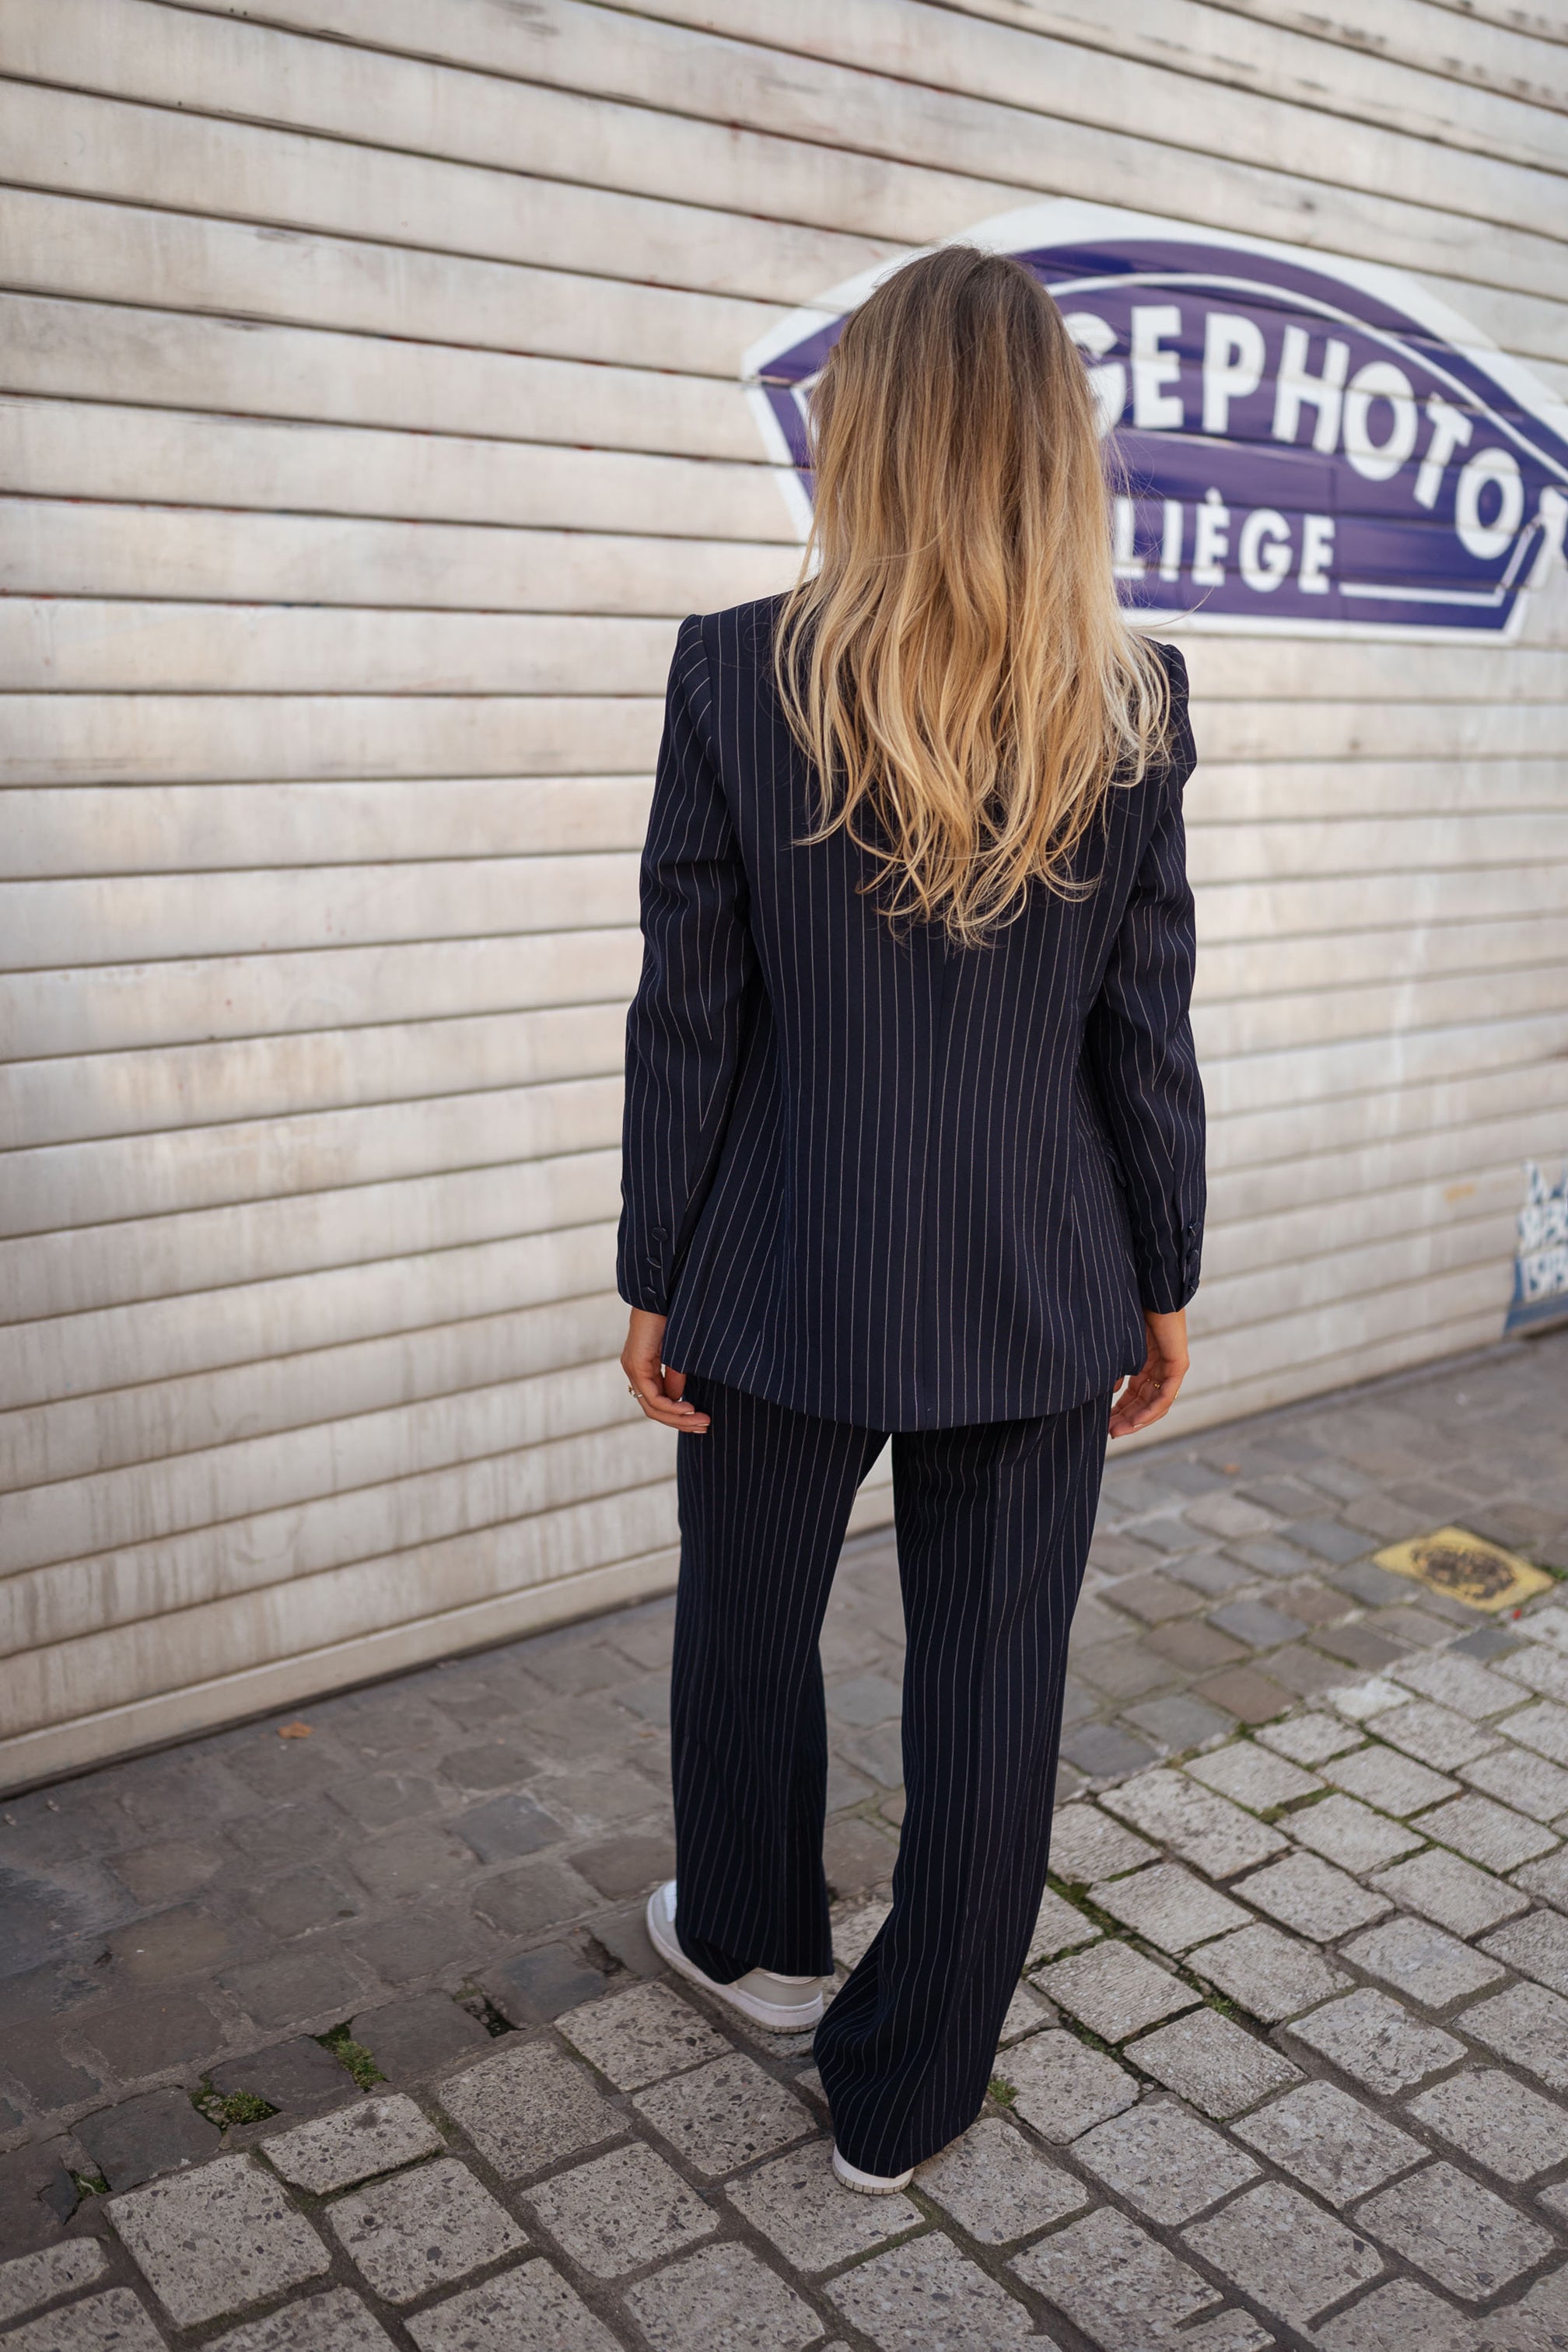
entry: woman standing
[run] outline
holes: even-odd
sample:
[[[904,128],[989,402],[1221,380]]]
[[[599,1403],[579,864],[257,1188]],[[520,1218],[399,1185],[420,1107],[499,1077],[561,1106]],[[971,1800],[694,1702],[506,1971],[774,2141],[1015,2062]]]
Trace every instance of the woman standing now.
[[[818,1633],[855,1492],[889,1434],[908,1644],[902,1729],[907,1804],[889,1916],[816,2034],[841,2180],[889,2192],[978,2113],[1045,1884],[1068,1627],[1093,1525],[1106,1443],[1164,1414],[1186,1370],[1184,1309],[1197,1283],[1204,1195],[1202,1098],[1187,1016],[1194,945],[1180,800],[1194,761],[1182,657],[1130,632],[1115,599],[1100,452],[1086,372],[1050,297],[1013,260],[957,246],[903,267],[848,320],[815,396],[816,523],[806,567],[791,594],[681,625],[642,871],[644,972],[629,1017],[619,1288],[633,1310],[623,1367],[646,1414],[676,1430],[682,1549],[671,1690],[678,1876],[649,1901],[649,1932],[672,1966],[767,2025],[816,2022],[832,1959],[822,1848],[827,1755]]]

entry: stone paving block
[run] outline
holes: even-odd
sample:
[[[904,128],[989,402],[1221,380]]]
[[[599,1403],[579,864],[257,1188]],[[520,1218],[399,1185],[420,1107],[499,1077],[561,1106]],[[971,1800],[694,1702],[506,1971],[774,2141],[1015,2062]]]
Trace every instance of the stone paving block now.
[[[1521,1984],[1479,2002],[1462,2013],[1463,2031],[1501,2057],[1526,2069],[1556,2091],[1568,2091],[1568,2000],[1536,1984]]]
[[[1089,2202],[1082,2184],[1038,2153],[1012,2125],[994,2117],[982,2119],[940,2154],[917,2168],[916,2182],[919,2189],[982,2244],[999,2245],[1013,2242],[1065,2218]]]
[[[1194,2340],[1187,2333],[1176,2334],[1182,2324],[1223,2300],[1210,2283],[1128,2218],[1110,2208],[1100,2208],[1012,2259],[1008,2269],[1062,2312],[1100,2352],[1131,2352],[1131,2347],[1168,2347]]]
[[[1236,1884],[1235,1892],[1253,1906],[1312,1940],[1331,1941],[1384,1916],[1392,1906],[1385,1894],[1366,1888],[1317,1855],[1299,1852]]]
[[[863,1818],[848,1814],[827,1823],[823,1850],[824,1864],[830,1889],[837,1895],[854,1894],[873,1886],[883,1886],[889,1881],[897,1856],[896,1839]]]
[[[1052,1822],[1049,1865],[1052,1873],[1065,1883],[1084,1885],[1110,1878],[1159,1859],[1157,1849],[1109,1817],[1097,1804],[1078,1801],[1058,1808]]]
[[[1197,1944],[1249,1923],[1251,1915],[1181,1864],[1170,1862],[1095,1886],[1090,1898],[1121,1923],[1163,1951],[1178,1956]]]
[[[1505,1803],[1540,1822],[1559,1824],[1568,1814],[1568,1771],[1511,1744],[1497,1749],[1463,1769],[1458,1777],[1469,1786]]]
[[[1387,1813],[1404,1817],[1460,1792],[1458,1782],[1384,1745],[1373,1744],[1325,1761],[1321,1777],[1350,1796]]]
[[[318,2195],[351,2186],[439,2151],[444,2145],[439,2132],[410,2098],[395,2094],[359,2100],[337,2112],[270,2137],[262,2143],[262,2151],[281,2177],[292,2184]]]
[[[309,2222],[289,2205],[278,2182],[245,2156],[228,2155],[110,2200],[106,2210],[121,2241],[177,2326],[190,2327],[283,2294],[321,2275],[331,2265],[328,2251]]]
[[[1249,1666],[1237,1666],[1210,1676],[1196,1686],[1203,1697],[1247,1725],[1259,1727],[1283,1713],[1292,1701],[1292,1689]]]
[[[1058,2022],[1057,2012],[1027,1985],[1020,1983],[1011,1998],[998,2039],[999,2047],[1005,2048],[1034,2032]]]
[[[859,1728],[869,1728],[901,1717],[902,1693],[900,1685],[880,1674],[864,1674],[828,1687],[825,1696],[828,1713],[836,1719]]]
[[[1255,1924],[1192,1951],[1187,1957],[1190,1969],[1266,2025],[1281,2022],[1346,1988],[1352,1980],[1313,1948],[1270,1926]]]
[[[1531,1638],[1537,1641],[1546,1641],[1568,1654],[1568,1609],[1553,1603],[1531,1613],[1526,1622]]]
[[[510,2046],[443,2083],[437,2093],[442,2105],[503,2179],[516,2179],[539,2170],[623,2132],[625,2120],[603,2096],[584,2068],[540,2042]]]
[[[1316,1698],[1331,1692],[1342,1679],[1345,1666],[1340,1658],[1325,1656],[1324,1652],[1331,1643],[1339,1643],[1343,1636],[1357,1636],[1363,1629],[1352,1626],[1329,1633],[1314,1632],[1312,1647],[1299,1642],[1268,1654],[1267,1663],[1271,1677],[1286,1685],[1297,1698]]]
[[[1373,1717],[1378,1737],[1438,1770],[1451,1773],[1498,1746],[1497,1737],[1463,1716],[1435,1702],[1417,1700],[1378,1712]]]
[[[1258,1741],[1302,1766],[1319,1767],[1358,1744],[1360,1735],[1332,1716],[1312,1712],[1269,1725],[1256,1734]]]
[[[1149,2221],[1168,2225],[1190,2221],[1259,2173],[1258,2165],[1175,2102],[1151,2098],[1089,2132],[1073,2144],[1075,2159]]]
[[[1310,2080],[1232,2127],[1237,2137],[1331,2204],[1339,2208],[1367,2193],[1426,2156],[1421,2143],[1331,2083]]]
[[[1138,1538],[1167,1557],[1204,1547],[1205,1531],[1194,1529],[1179,1512],[1170,1511],[1139,1521],[1136,1531]]]
[[[1441,2159],[1373,2196],[1358,2209],[1358,2218],[1367,2229],[1452,2294],[1472,2302],[1487,2301],[1542,2260],[1553,2248],[1552,2234],[1447,2160]]]
[[[784,2147],[815,2131],[815,2121],[800,2101],[748,2057],[733,2053],[638,2094],[631,2104],[697,2170],[716,2177]]]
[[[1544,1860],[1526,1865],[1513,1874],[1515,1886],[1535,1895],[1563,1912],[1568,1912],[1568,1848],[1558,1852]]]
[[[298,2036],[264,2051],[212,2067],[210,2080],[220,2097],[247,2093],[286,2113],[347,2099],[354,2089],[353,2079],[331,2053],[309,2036]]]
[[[1553,1911],[1537,1911],[1504,1926],[1486,1939],[1482,1948],[1517,1971],[1562,1994],[1568,1995],[1568,1920]]]
[[[849,2320],[883,2352],[993,2352],[993,2347],[1015,2341],[1042,2342],[1024,2305],[965,2257],[947,2238],[933,2232],[855,2267],[828,2284],[826,2292]]]
[[[1277,2050],[1205,2006],[1134,2042],[1127,2053],[1133,2063],[1206,2115],[1226,2120],[1300,2078],[1300,2070]]]
[[[690,2352],[701,2346],[735,2347],[735,2352],[798,2352],[819,2341],[823,2325],[817,2314],[746,2247],[726,2243],[705,2247],[677,2261],[630,2289],[626,2299],[631,2314],[655,2352]]]
[[[603,1972],[587,1963],[575,1943],[562,1940],[514,1956],[488,1969],[479,1979],[479,1986],[509,2022],[520,2027],[551,2021],[601,1997],[607,1989]]]
[[[1174,1977],[1120,1941],[1108,1939],[1086,1952],[1076,1954],[1041,1971],[1037,1981],[1047,1997],[1105,2041],[1119,2042],[1160,2020],[1193,2006],[1198,1997]]]
[[[1139,2083],[1106,2054],[1090,2049],[1065,2030],[1040,2033],[1009,2051],[998,2072],[1016,2092],[1015,2111],[1046,2139],[1061,2146],[1073,2140],[1086,2130],[1132,2105],[1139,2098]]]
[[[1218,1549],[1196,1552],[1173,1558],[1165,1564],[1168,1574],[1212,1599],[1220,1600],[1252,1581],[1252,1572],[1226,1551]]]
[[[1568,1708],[1552,1702],[1543,1702],[1510,1716],[1500,1727],[1509,1738],[1559,1765],[1568,1766]]]
[[[1474,1937],[1530,1907],[1528,1896],[1446,1850],[1430,1849],[1376,1875],[1371,1883],[1373,1888],[1464,1937]]]
[[[16,2320],[58,2297],[94,2284],[107,2267],[102,2249],[94,2239],[81,2239],[25,2254],[16,2259],[0,2263],[0,2324]]]
[[[235,1943],[230,1927],[202,1906],[184,1906],[134,1920],[110,1936],[107,1946],[117,1972],[132,1980],[160,1982],[209,1969],[229,1955]]]
[[[1321,1567],[1319,1557],[1277,1535],[1232,1539],[1226,1546],[1230,1554],[1257,1575],[1268,1575],[1287,1582]]]
[[[847,2192],[830,2172],[830,2140],[822,2137],[729,2184],[725,2193],[730,2202],[800,2271],[816,2273],[867,2252],[923,2221],[923,2217],[908,2197],[900,2193],[875,2199]]]
[[[209,2057],[224,2038],[213,2012],[196,1996],[182,1988],[167,1991],[150,1991],[133,1999],[109,2003],[84,2014],[74,2023],[75,2034],[110,2074],[130,2082]]]
[[[1192,1760],[1183,1769],[1208,1788],[1250,1810],[1261,1811],[1293,1801],[1319,1790],[1322,1783],[1316,1776],[1255,1741],[1240,1740]]]
[[[1299,1638],[1307,1631],[1306,1622],[1258,1599],[1240,1599],[1211,1612],[1209,1622],[1252,1649],[1269,1649]]]
[[[420,2352],[618,2352],[608,2330],[546,2261],[534,2260],[442,2301],[403,2323]]]
[[[1194,1783],[1182,1771],[1163,1768],[1144,1773],[1106,1794],[1102,1801],[1110,1811],[1163,1844],[1211,1877],[1226,1879],[1287,1849],[1286,1837],[1226,1800]]]
[[[1266,2180],[1209,2220],[1190,2225],[1183,2233],[1185,2242],[1268,2312],[1290,2325],[1304,2328],[1321,2312],[1380,2274],[1385,2264],[1372,2241],[1331,2217],[1294,2188]]]
[[[1456,1798],[1419,1816],[1411,1825],[1433,1841],[1457,1851],[1480,1866],[1499,1874],[1507,1873],[1553,1850],[1560,1842],[1541,1824],[1488,1797],[1473,1793]]]
[[[1401,1643],[1430,1648],[1447,1645],[1453,1639],[1453,1625],[1426,1608],[1399,1604],[1378,1610],[1365,1621],[1379,1633],[1386,1634]]]
[[[847,1970],[857,1967],[891,1910],[890,1903],[879,1897],[871,1901],[837,1907],[832,1918],[833,1953],[837,1963]]]
[[[1449,1652],[1404,1662],[1390,1668],[1390,1678],[1415,1692],[1477,1721],[1483,1721],[1519,1704],[1519,1692],[1507,1678],[1473,1659]]]
[[[1560,1702],[1568,1700],[1568,1655],[1549,1644],[1533,1643],[1524,1645],[1500,1662],[1500,1674],[1526,1690]]]
[[[1235,1728],[1231,1714],[1187,1695],[1174,1694],[1140,1703],[1125,1709],[1125,1719],[1169,1751],[1183,1752]]]
[[[559,1842],[566,1834],[561,1822],[528,1796],[516,1791],[509,1791],[459,1816],[454,1825],[458,1833],[483,1864],[522,1858]]]
[[[718,2226],[718,2215],[652,2148],[637,2142],[553,2177],[530,2191],[525,2202],[572,2259],[592,2275],[608,2279],[679,2251],[710,2234]]]
[[[474,1910],[506,1935],[527,1936],[576,1917],[595,1907],[600,1899],[590,1886],[554,1855],[544,1855],[485,1877],[470,1890]]]
[[[621,2090],[637,2090],[674,2073],[729,2053],[731,2045],[693,2007],[667,1985],[650,1982],[566,2012],[555,2020],[560,2032]]]
[[[1369,1988],[1343,1996],[1293,2023],[1290,2034],[1375,2095],[1390,2098],[1412,2088],[1466,2056],[1465,2047],[1452,2034],[1416,2021],[1399,2002]],[[1464,2020],[1468,2031],[1472,2011]]]
[[[48,2139],[26,2143],[0,2159],[0,2241],[7,2252],[19,2253],[55,2242],[79,2203],[79,2191],[63,2158],[79,2165],[81,2158],[74,2142],[58,2135]]]
[[[1489,2352],[1475,2322],[1413,2280],[1399,2279],[1378,2287],[1350,2308],[1324,2323],[1311,2338],[1321,2352]]]
[[[376,1978],[393,1985],[404,1985],[453,1969],[468,1972],[486,1958],[495,1940],[488,1926],[475,1916],[465,1895],[454,1894],[448,1901],[421,1909],[400,1906],[391,1917],[356,1927],[344,1940],[346,1949]]]
[[[1236,1665],[1246,1660],[1248,1654],[1245,1645],[1218,1631],[1211,1622],[1198,1622],[1189,1619],[1163,1625],[1146,1636],[1147,1646],[1186,1674],[1206,1673]],[[1194,1606],[1202,1606],[1196,1595],[1189,1595]]]
[[[1363,1726],[1395,1709],[1406,1709],[1416,1704],[1403,1687],[1385,1677],[1373,1675],[1352,1684],[1337,1685],[1327,1694],[1327,1703],[1347,1720]]]
[[[1350,1528],[1339,1519],[1324,1515],[1288,1523],[1280,1532],[1287,1540],[1311,1553],[1316,1559],[1342,1566],[1365,1557],[1374,1547],[1363,1530]]]
[[[1342,1946],[1342,1956],[1365,1972],[1407,1994],[1424,2008],[1439,2011],[1497,1982],[1502,1974],[1496,1965],[1430,1922],[1404,1914],[1384,1922]]]
[[[1222,1491],[1198,1497],[1185,1506],[1184,1515],[1194,1526],[1227,1539],[1270,1534],[1277,1522],[1274,1513],[1231,1493]]]
[[[468,2051],[484,2048],[490,2040],[482,2025],[447,1994],[432,1991],[359,2013],[352,2021],[353,2040],[368,2049],[384,2074],[392,2080],[409,2079],[433,2072]]]
[[[169,2088],[141,2095],[80,2119],[72,2129],[111,2190],[129,2189],[161,2174],[198,2165],[218,2152],[220,2135],[213,2124],[196,2111],[184,2089]]]
[[[1101,1932],[1095,1923],[1048,1887],[1044,1894],[1024,1963],[1026,1969],[1097,1939]]]
[[[1183,2352],[1278,2352],[1277,2340],[1268,2329],[1244,2310],[1234,2308],[1184,2332],[1179,2340]]]
[[[1539,2095],[1500,2070],[1478,2066],[1439,2083],[1409,2102],[1408,2114],[1489,2171],[1509,2182],[1522,2183],[1560,2168],[1568,2158],[1568,2110]]]
[[[165,2352],[164,2340],[136,2295],[120,2287],[26,2323],[4,2337],[5,2352]]]
[[[1370,1874],[1384,1867],[1422,1843],[1422,1832],[1374,1811],[1349,1795],[1335,1793],[1290,1815],[1288,1827],[1293,1841],[1352,1874]]]
[[[344,2250],[375,2292],[395,2305],[410,2302],[523,2247],[524,2232],[463,2162],[445,2157],[339,2199],[327,2209],[327,2218]]]
[[[574,1867],[607,1900],[617,1900],[646,1893],[675,1873],[675,1850],[672,1837],[662,1832],[629,1832],[580,1850],[573,1855]]]
[[[289,2305],[262,2319],[246,2324],[209,2341],[205,2352],[390,2352],[392,2339],[359,2297],[347,2288],[340,2288]]]
[[[1061,1741],[1061,1754],[1089,1780],[1100,1780],[1138,1770],[1153,1761],[1156,1750],[1146,1741],[1137,1738],[1117,1725],[1089,1721],[1072,1729]],[[1106,1693],[1112,1698],[1131,1695],[1123,1689]],[[1139,1688],[1151,1686],[1144,1681]]]

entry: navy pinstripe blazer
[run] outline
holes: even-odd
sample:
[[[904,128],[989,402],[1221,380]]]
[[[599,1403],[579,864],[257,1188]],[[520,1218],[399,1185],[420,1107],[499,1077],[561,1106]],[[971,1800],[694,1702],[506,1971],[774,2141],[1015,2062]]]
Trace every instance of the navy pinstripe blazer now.
[[[1187,1014],[1195,947],[1180,796],[1194,761],[1181,654],[1163,646],[1173,698],[1166,758],[1135,787],[1111,790],[1082,868],[1099,886],[1079,903],[1032,886],[1027,911],[983,948],[955,950],[934,924],[895,936],[863,884],[874,869],[842,831],[809,849],[794,845],[816,822],[813,774],[779,708],[770,669],[776,599],[681,624],[641,873],[644,970],[628,1017],[618,1288],[628,1304],[668,1315],[666,1362],[816,1416],[892,1432],[1051,1413],[1109,1390],[1146,1355],[1142,1310],[1182,1307],[1196,1288],[1205,1193],[1203,1100]]]

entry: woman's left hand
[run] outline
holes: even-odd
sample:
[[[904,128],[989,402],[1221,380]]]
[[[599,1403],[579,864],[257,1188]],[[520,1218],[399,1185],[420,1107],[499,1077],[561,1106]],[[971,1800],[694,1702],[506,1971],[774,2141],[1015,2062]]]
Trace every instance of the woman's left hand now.
[[[684,1433],[701,1434],[710,1427],[710,1417],[682,1400],[687,1376],[663,1365],[661,1350],[668,1318],[634,1307],[631,1311],[627,1339],[620,1360],[629,1385],[647,1417]]]
[[[1108,1426],[1112,1439],[1152,1426],[1170,1411],[1189,1366],[1185,1310],[1162,1314],[1145,1310],[1148,1351],[1143,1367],[1128,1380],[1113,1402]]]

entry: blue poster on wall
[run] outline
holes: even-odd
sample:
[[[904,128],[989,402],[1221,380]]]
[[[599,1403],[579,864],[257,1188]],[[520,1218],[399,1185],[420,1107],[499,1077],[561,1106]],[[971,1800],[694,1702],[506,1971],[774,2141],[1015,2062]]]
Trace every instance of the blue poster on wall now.
[[[1111,460],[1115,565],[1125,602],[1158,618],[1226,629],[1426,637],[1435,633],[1507,637],[1521,619],[1523,593],[1562,559],[1568,512],[1568,410],[1526,369],[1409,277],[1385,268],[1151,216],[1066,201],[1037,205],[984,224],[955,241],[1016,255],[1053,293],[1087,363]],[[810,512],[805,397],[845,320],[897,262],[853,280],[789,318],[745,355],[744,376],[804,534]]]

